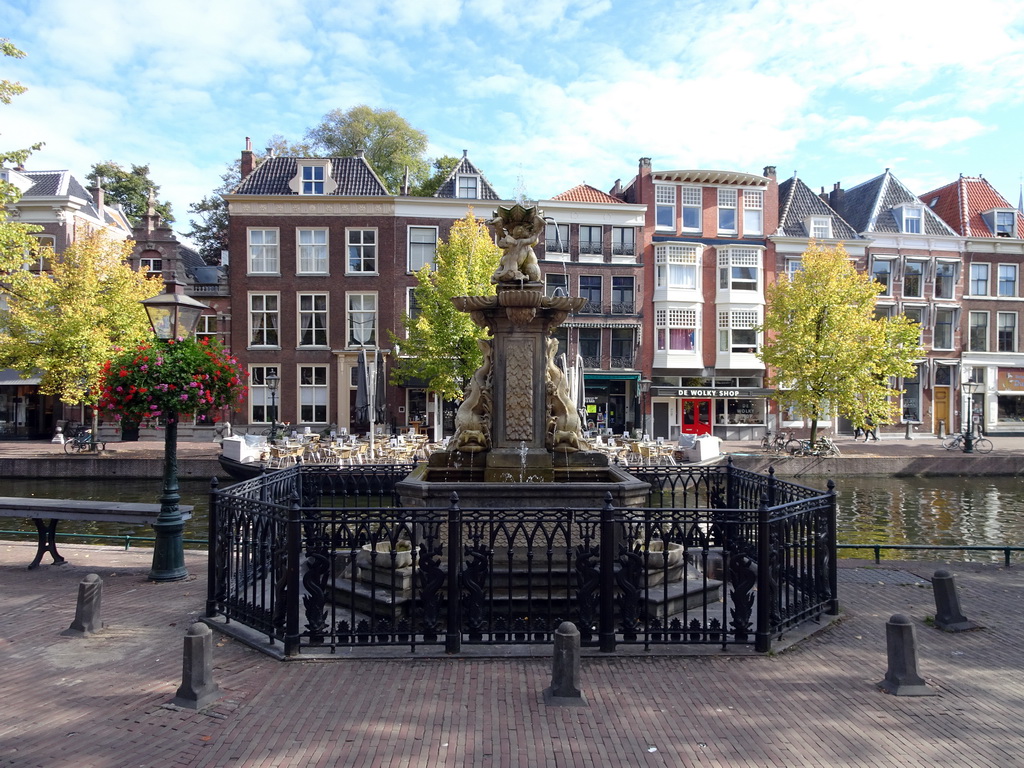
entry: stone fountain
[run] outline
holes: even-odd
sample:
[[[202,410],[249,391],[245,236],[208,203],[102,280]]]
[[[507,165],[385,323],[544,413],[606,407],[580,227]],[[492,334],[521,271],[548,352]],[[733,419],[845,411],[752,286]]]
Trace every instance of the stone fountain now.
[[[470,381],[455,419],[455,432],[446,450],[436,452],[397,487],[405,506],[445,506],[454,490],[466,506],[485,507],[507,505],[510,500],[528,506],[602,506],[609,491],[616,506],[640,506],[645,502],[648,485],[617,466],[610,465],[606,454],[591,450],[583,435],[581,420],[562,371],[556,364],[557,342],[550,333],[586,302],[580,297],[545,297],[534,246],[545,233],[544,215],[534,207],[518,205],[497,210],[488,222],[504,255],[490,280],[496,285],[496,295],[454,297],[455,308],[468,313],[475,324],[491,333],[491,339],[479,341],[484,360]]]

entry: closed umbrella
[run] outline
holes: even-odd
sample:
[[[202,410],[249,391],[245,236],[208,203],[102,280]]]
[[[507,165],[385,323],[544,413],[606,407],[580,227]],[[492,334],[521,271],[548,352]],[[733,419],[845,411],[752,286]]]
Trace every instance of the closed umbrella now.
[[[368,397],[369,391],[367,379],[367,363],[365,350],[361,350],[359,354],[357,368],[357,383],[355,407],[357,419],[361,422],[368,420],[369,416],[368,409],[369,404]]]
[[[375,386],[373,403],[376,410],[376,420],[380,423],[385,422],[386,404],[386,385],[384,355],[377,349],[376,369]]]

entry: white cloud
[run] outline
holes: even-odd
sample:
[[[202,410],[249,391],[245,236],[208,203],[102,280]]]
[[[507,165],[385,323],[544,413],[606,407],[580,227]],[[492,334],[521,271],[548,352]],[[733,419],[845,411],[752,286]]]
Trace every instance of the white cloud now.
[[[903,144],[912,144],[928,150],[934,150],[948,147],[982,135],[991,129],[971,117],[956,117],[939,120],[915,119],[905,119],[892,117],[872,124],[865,120],[857,121],[861,128],[856,134],[836,138],[835,143],[842,151],[861,151],[867,149]]]

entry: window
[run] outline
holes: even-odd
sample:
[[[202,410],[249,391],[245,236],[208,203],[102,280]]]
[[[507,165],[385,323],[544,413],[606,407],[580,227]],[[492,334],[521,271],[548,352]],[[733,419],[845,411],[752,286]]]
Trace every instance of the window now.
[[[923,289],[925,262],[921,261],[907,260],[904,265],[903,280],[903,296],[906,298],[923,298],[924,294]]]
[[[557,291],[561,290],[560,296],[568,296],[568,278],[566,274],[562,273],[560,274],[557,273],[545,275],[545,295],[549,297],[555,296]]]
[[[348,293],[347,298],[347,321],[348,327],[347,346],[374,346],[376,342],[376,321],[377,295],[373,293]]]
[[[920,306],[914,306],[910,307],[903,307],[903,315],[913,322],[919,327],[919,336],[918,343],[922,343],[922,335],[920,332],[923,331],[925,307]]]
[[[250,346],[269,346],[276,347],[280,346],[279,333],[279,296],[275,294],[250,294]]]
[[[563,354],[568,355],[568,328],[563,325],[553,330],[551,336],[557,341],[558,347],[556,353],[556,359]]]
[[[313,423],[322,424],[327,422],[327,403],[328,399],[327,378],[327,366],[299,366],[299,418],[301,423]]]
[[[267,383],[267,378],[272,375],[279,376],[278,366],[274,365],[267,366],[250,366],[249,387],[250,419],[251,423],[269,423],[278,419],[276,396],[272,396]]]
[[[737,206],[738,194],[736,189],[718,189],[718,233],[736,233],[737,229]]]
[[[754,291],[758,290],[759,278],[760,252],[756,249],[750,248],[731,248],[720,250],[718,254],[719,280],[719,289],[724,290],[733,290]]]
[[[302,183],[301,187],[303,195],[319,195],[324,194],[325,169],[323,165],[309,166],[308,165],[301,168],[301,179]]]
[[[670,307],[665,309],[659,309],[655,311],[656,341],[658,351],[692,352],[696,350],[697,326],[697,311],[693,308],[684,308]]]
[[[633,329],[611,329],[611,355],[610,368],[634,368],[634,353],[635,345]]]
[[[902,222],[901,231],[910,234],[921,234],[923,231],[923,209],[919,207],[906,206],[902,206],[897,209]]]
[[[297,232],[298,258],[298,271],[302,274],[328,274],[328,229],[313,229],[299,228]]]
[[[995,232],[996,236],[1011,237],[1016,237],[1016,216],[1014,211],[994,211]]]
[[[802,258],[787,258],[785,266],[787,276],[791,281],[797,272],[802,271]]]
[[[248,229],[249,249],[249,274],[279,274],[279,234],[277,229]]]
[[[569,234],[568,225],[550,224],[546,224],[545,249],[546,253],[569,253]]]
[[[416,320],[420,315],[420,308],[419,303],[416,297],[416,287],[411,287],[407,289],[407,315],[410,320]]]
[[[758,313],[754,310],[727,310],[719,312],[719,351],[730,353],[755,353],[757,346],[757,333],[755,328],[758,323]]]
[[[299,346],[327,346],[328,342],[327,337],[327,294],[299,294],[298,298],[299,310]]]
[[[578,343],[579,355],[582,359],[585,368],[597,369],[601,368],[601,329],[585,328],[581,328],[578,332]]]
[[[876,320],[884,318],[892,318],[896,313],[896,307],[891,304],[879,304],[875,306],[874,313],[874,317]]]
[[[763,234],[763,205],[764,195],[763,191],[757,190],[745,190],[743,194],[743,231],[744,235],[759,235]]]
[[[351,229],[347,231],[348,251],[348,274],[368,274],[375,273],[377,269],[376,250],[376,229]]]
[[[612,227],[612,254],[616,255],[635,256],[635,229],[631,227]]]
[[[701,231],[702,227],[702,215],[703,211],[702,198],[702,188],[698,187],[682,187],[681,192],[682,214],[682,227],[684,231]]]
[[[877,258],[873,260],[872,269],[872,276],[874,280],[882,285],[881,296],[892,296],[892,261],[888,259],[879,259]]]
[[[634,314],[636,309],[634,301],[634,278],[626,276],[612,276],[612,294],[611,299],[612,303],[611,310],[613,314]]]
[[[696,246],[677,244],[664,244],[655,246],[656,278],[656,286],[661,288],[697,289],[698,250]]]
[[[950,308],[937,308],[935,311],[935,320],[933,336],[933,349],[942,350],[946,350],[953,349],[953,334],[955,318],[955,310]]]
[[[579,254],[596,254],[600,255],[602,252],[602,228],[599,226],[579,226]]]
[[[970,351],[988,351],[988,328],[989,316],[987,312],[969,312],[969,333],[968,342]]]
[[[952,262],[938,262],[936,265],[935,276],[935,298],[942,299],[952,299],[954,296],[955,285],[957,280],[957,265]]]
[[[970,265],[970,294],[974,296],[987,296],[989,292],[989,264],[985,263],[974,263]]]
[[[1017,293],[1017,265],[1011,264],[1000,264],[998,267],[998,295],[1002,297],[1016,297]]]
[[[1016,352],[1016,329],[1017,313],[1013,312],[999,312],[997,316],[997,352]]]
[[[162,273],[162,259],[154,257],[145,257],[140,258],[140,268],[145,268],[150,275],[157,275]]]
[[[913,376],[903,378],[902,413],[903,422],[916,422],[920,421],[920,412],[921,366],[916,366]]]
[[[805,226],[807,232],[809,236],[817,240],[832,238],[832,222],[831,217],[810,217]]]
[[[457,198],[469,198],[474,199],[478,197],[478,177],[470,175],[458,175]]]
[[[55,237],[48,235],[34,235],[33,237],[38,245],[29,252],[26,264],[26,268],[31,271],[47,272],[51,269],[50,262],[50,258],[53,254],[55,247]],[[144,257],[141,262],[144,266],[146,262]]]
[[[433,270],[436,253],[437,235],[437,227],[409,227],[408,271],[416,272],[429,265]]]
[[[581,276],[579,279],[580,293],[580,297],[586,299],[586,303],[580,311],[580,313],[591,314],[597,314],[601,313],[602,294],[602,278],[599,276]]]
[[[676,227],[675,212],[676,194],[676,190],[675,186],[655,185],[655,192],[656,220],[656,228],[660,230],[668,230],[675,231]]]

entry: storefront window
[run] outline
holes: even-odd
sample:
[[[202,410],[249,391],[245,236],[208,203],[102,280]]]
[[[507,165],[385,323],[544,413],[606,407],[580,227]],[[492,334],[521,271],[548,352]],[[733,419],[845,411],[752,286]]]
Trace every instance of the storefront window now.
[[[913,377],[904,378],[903,385],[905,391],[902,398],[903,406],[902,415],[903,421],[920,422],[920,382],[919,373],[920,369],[918,366]]]
[[[716,404],[717,423],[721,424],[744,425],[765,425],[765,399],[756,398],[736,398],[734,399],[719,399]]]
[[[997,421],[1001,423],[1017,423],[1024,422],[1024,394],[1002,395],[997,396]]]

